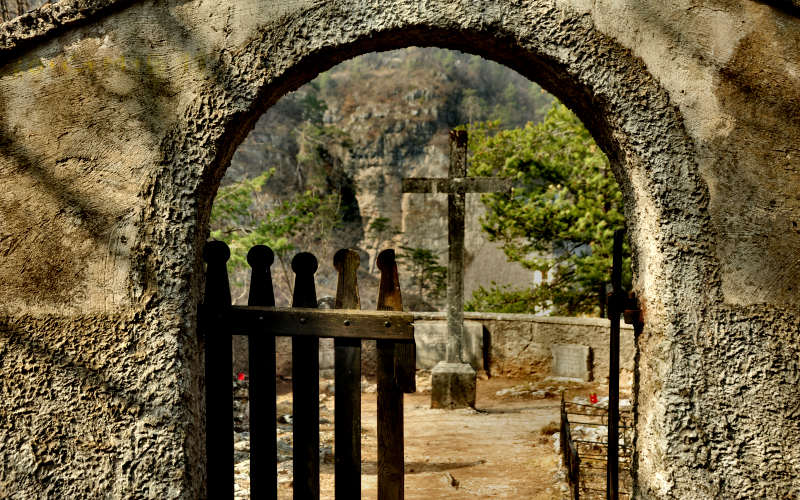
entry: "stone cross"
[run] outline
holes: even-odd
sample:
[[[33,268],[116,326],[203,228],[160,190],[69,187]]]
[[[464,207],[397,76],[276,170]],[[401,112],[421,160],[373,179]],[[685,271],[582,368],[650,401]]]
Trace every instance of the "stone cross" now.
[[[479,193],[508,191],[511,186],[511,179],[480,177],[467,177],[467,132],[452,130],[450,134],[450,155],[449,176],[445,178],[404,178],[402,186],[404,193],[446,193],[448,197],[448,238],[449,250],[447,292],[447,306],[448,340],[446,354],[446,364],[451,366],[436,366],[433,375],[432,407],[453,407],[474,406],[475,371],[468,365],[464,369],[461,355],[463,340],[464,275],[465,231],[465,209],[466,193]],[[451,375],[443,389],[447,394],[437,397],[436,370],[447,370]],[[471,387],[453,387],[462,383],[455,379],[466,383],[471,376]],[[465,393],[466,400],[455,393]]]

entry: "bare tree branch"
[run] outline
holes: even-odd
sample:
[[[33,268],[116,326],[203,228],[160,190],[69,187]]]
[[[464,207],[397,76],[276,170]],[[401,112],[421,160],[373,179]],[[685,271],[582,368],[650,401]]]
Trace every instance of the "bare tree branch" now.
[[[6,21],[10,19],[9,13],[6,2],[6,0],[0,0],[0,19],[2,19],[2,21]]]

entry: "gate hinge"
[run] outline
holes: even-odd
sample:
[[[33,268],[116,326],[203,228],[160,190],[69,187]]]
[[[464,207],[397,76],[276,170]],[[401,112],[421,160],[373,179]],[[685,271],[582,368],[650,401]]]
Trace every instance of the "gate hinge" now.
[[[623,317],[626,324],[637,326],[643,325],[644,321],[643,312],[639,305],[635,292],[630,292],[627,297],[623,299]]]

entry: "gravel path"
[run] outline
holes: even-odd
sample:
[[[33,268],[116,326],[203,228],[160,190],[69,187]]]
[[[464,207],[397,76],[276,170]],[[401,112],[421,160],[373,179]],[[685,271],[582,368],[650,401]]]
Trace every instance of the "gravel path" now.
[[[430,393],[420,392],[405,396],[405,414],[406,498],[410,500],[494,498],[501,499],[565,499],[566,487],[553,435],[540,433],[543,428],[559,421],[559,387],[551,387],[544,381],[525,382],[494,378],[479,381],[477,411],[472,409],[451,411],[429,409]],[[362,397],[362,498],[377,499],[377,451],[375,386],[364,382]],[[334,474],[333,438],[333,385],[329,380],[320,384],[320,469],[321,499],[333,499]],[[246,382],[236,383],[235,498],[239,500],[249,499],[249,436],[247,426]],[[291,392],[279,395],[277,403],[279,498],[292,498],[292,455]],[[570,389],[577,395],[597,388],[574,383]],[[429,382],[423,378],[418,385],[424,390],[429,388]]]

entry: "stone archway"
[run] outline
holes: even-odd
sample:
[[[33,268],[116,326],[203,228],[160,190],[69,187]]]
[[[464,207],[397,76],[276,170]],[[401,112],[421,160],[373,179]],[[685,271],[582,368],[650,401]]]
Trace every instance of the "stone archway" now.
[[[800,276],[788,250],[800,240],[794,233],[769,233],[780,240],[759,247],[778,260],[753,268],[753,251],[736,245],[736,234],[775,219],[768,212],[774,201],[783,207],[779,221],[798,220],[800,204],[791,194],[800,184],[798,170],[759,172],[773,156],[735,165],[717,158],[730,152],[745,158],[754,139],[779,146],[782,138],[759,131],[751,106],[715,107],[717,92],[744,99],[749,83],[724,76],[752,62],[751,49],[718,55],[705,41],[714,28],[655,1],[622,10],[577,2],[448,1],[232,2],[175,1],[68,3],[43,8],[36,24],[18,20],[0,28],[0,170],[14,189],[0,196],[0,213],[6,218],[0,273],[13,299],[3,305],[4,378],[22,378],[23,392],[6,394],[5,410],[21,408],[4,434],[6,471],[0,486],[25,493],[47,489],[60,496],[92,496],[108,490],[117,495],[196,496],[201,489],[203,436],[200,346],[194,328],[200,259],[211,201],[233,151],[263,111],[286,93],[338,62],[363,53],[415,45],[433,45],[475,53],[507,65],[548,89],[576,112],[610,158],[625,195],[635,259],[635,286],[646,307],[646,335],[639,341],[636,472],[640,497],[772,496],[793,491],[800,455],[795,403],[797,316],[790,311],[800,300],[787,285]],[[798,20],[767,6],[748,9],[700,9],[730,24],[742,20],[767,40],[787,35],[800,40]],[[773,71],[786,86],[787,106],[776,108],[787,117],[800,106],[791,92],[797,55],[787,43],[781,49],[787,67]],[[744,182],[752,188],[754,215],[731,216],[739,202],[730,186]],[[689,81],[684,86],[661,58],[666,54]],[[789,137],[800,138],[800,126],[785,119]],[[729,396],[751,394],[732,411]],[[668,26],[675,16],[687,16],[685,25]],[[644,33],[672,46],[664,49],[644,37]],[[40,386],[45,403],[30,392]],[[46,412],[72,420],[55,422]]]

